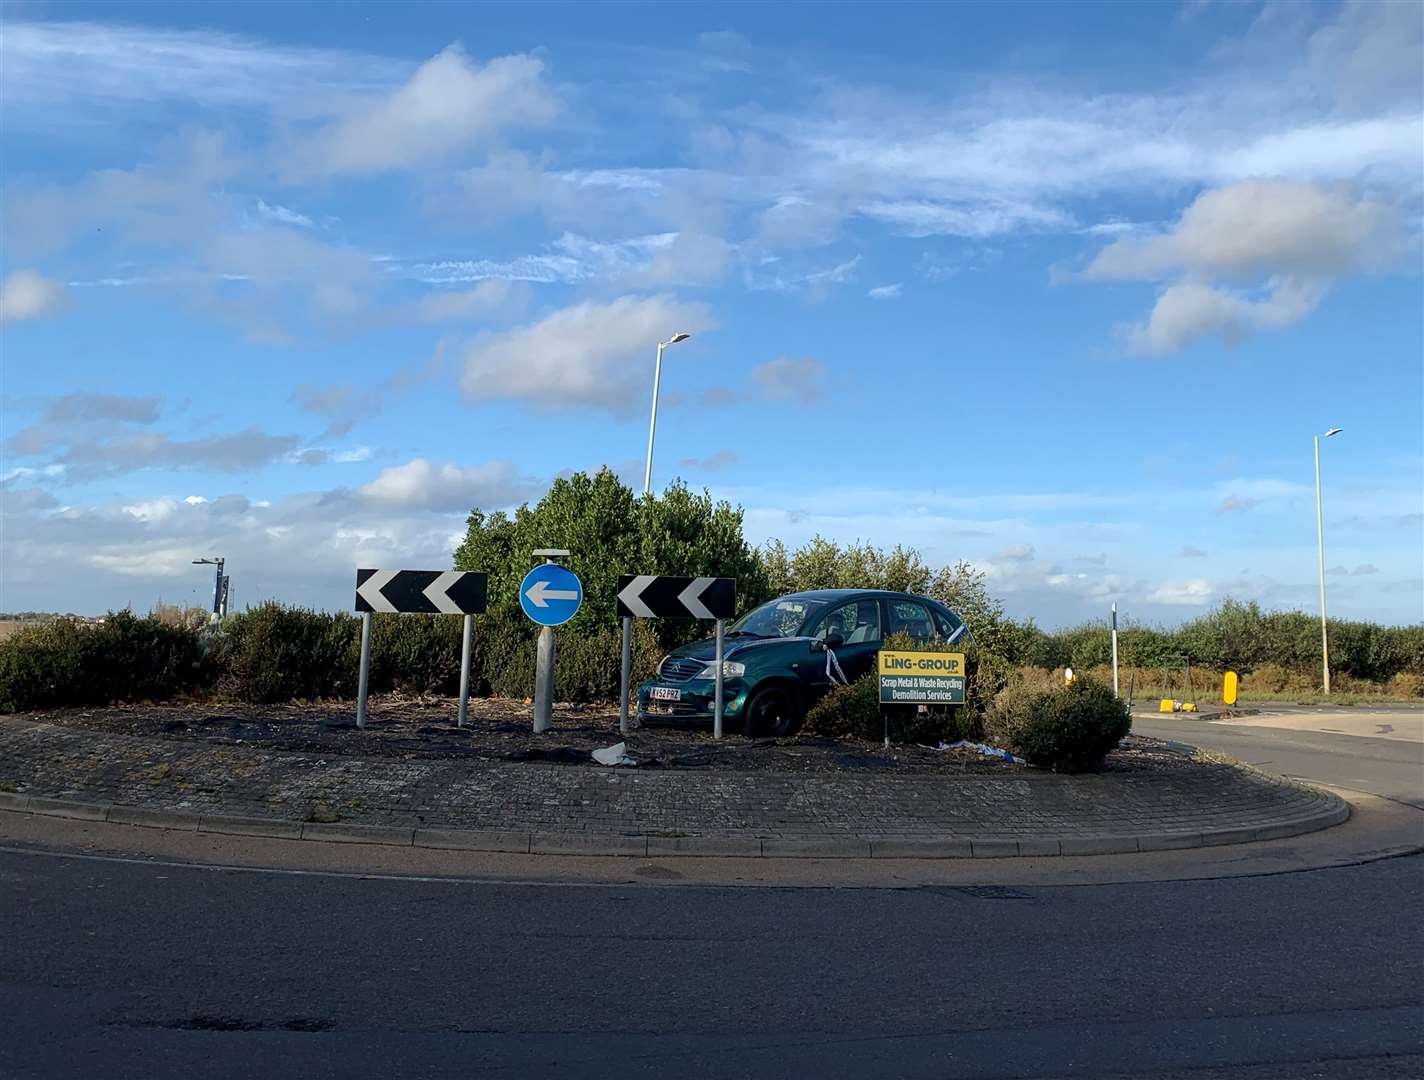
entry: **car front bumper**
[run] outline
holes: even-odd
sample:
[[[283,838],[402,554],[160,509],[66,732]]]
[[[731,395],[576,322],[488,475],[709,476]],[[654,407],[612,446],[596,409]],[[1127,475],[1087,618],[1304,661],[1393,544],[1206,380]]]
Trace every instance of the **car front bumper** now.
[[[715,699],[715,680],[692,679],[685,682],[673,682],[662,680],[651,680],[638,687],[636,702],[636,715],[642,723],[685,723],[710,722],[714,719]],[[747,696],[747,687],[742,679],[724,679],[724,691],[723,720],[739,718]],[[649,694],[655,686],[679,691],[679,699],[675,701],[653,700]]]

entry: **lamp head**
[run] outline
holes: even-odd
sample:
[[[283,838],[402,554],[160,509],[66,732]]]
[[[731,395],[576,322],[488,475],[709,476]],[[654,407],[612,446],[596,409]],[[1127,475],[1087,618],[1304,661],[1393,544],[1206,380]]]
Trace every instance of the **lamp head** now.
[[[1328,438],[1341,433],[1343,429],[1338,427],[1332,427],[1324,433],[1323,437]]]
[[[689,333],[681,332],[673,335],[667,343],[668,344],[675,344],[688,339],[691,335]]]

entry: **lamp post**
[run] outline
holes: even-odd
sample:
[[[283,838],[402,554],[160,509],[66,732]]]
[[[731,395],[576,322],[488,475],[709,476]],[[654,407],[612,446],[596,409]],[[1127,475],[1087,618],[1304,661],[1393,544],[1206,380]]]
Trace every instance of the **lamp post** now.
[[[192,561],[194,565],[214,565],[216,568],[213,605],[212,611],[215,616],[220,618],[225,614],[224,593],[224,573],[225,559],[221,557],[196,559]]]
[[[1328,653],[1328,638],[1326,616],[1326,593],[1324,547],[1323,542],[1323,520],[1320,471],[1320,442],[1322,438],[1328,438],[1341,433],[1342,428],[1332,427],[1326,433],[1314,435],[1315,494],[1317,526],[1320,605],[1323,684],[1323,692],[1328,696],[1330,692],[1330,671]]]
[[[668,341],[659,343],[657,347],[650,427],[645,473],[644,495],[650,493],[653,454],[660,384],[660,375],[663,352],[666,347],[686,340],[691,336],[687,333],[676,333]]]

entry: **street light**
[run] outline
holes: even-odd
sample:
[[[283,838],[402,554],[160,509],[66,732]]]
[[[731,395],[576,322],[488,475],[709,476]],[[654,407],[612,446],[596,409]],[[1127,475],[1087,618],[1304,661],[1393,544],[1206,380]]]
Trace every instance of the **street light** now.
[[[224,573],[225,559],[220,557],[191,560],[194,565],[214,565],[216,570],[212,613],[219,618],[226,614],[224,600]]]
[[[1329,438],[1341,433],[1342,428],[1332,427],[1322,434],[1314,435],[1315,488],[1318,548],[1323,684],[1323,691],[1328,696],[1330,692],[1330,672],[1328,654],[1328,640],[1326,614],[1325,562],[1323,540],[1323,519],[1321,493],[1320,464],[1320,442],[1322,438]]]
[[[647,456],[645,471],[644,494],[650,494],[651,475],[659,393],[661,367],[663,351],[667,346],[687,340],[691,335],[687,333],[676,333],[668,341],[659,343],[657,347],[650,427]]]

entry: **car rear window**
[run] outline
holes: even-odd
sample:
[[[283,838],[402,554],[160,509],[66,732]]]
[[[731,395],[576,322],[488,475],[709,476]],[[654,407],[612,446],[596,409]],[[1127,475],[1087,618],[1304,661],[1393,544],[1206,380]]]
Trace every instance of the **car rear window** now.
[[[888,629],[890,634],[901,633],[906,634],[916,641],[931,641],[935,635],[934,627],[928,611],[925,606],[916,602],[895,600],[889,603],[889,622]]]

